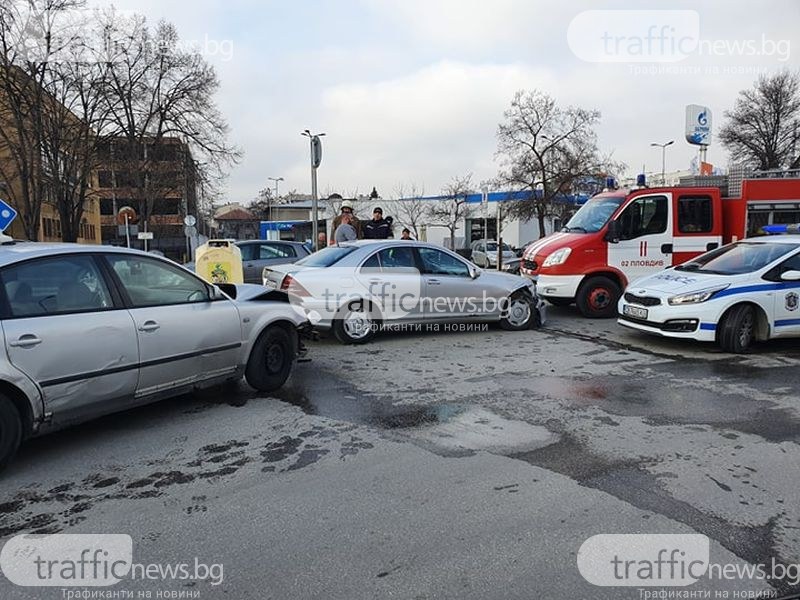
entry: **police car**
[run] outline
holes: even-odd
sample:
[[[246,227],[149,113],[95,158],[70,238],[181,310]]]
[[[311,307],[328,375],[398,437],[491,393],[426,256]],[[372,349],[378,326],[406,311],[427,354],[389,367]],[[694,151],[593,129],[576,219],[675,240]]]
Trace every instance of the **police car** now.
[[[740,353],[746,351],[753,342],[800,335],[800,225],[764,227],[766,232],[787,234],[745,239],[708,252],[683,264],[637,280],[628,285],[618,305],[618,323],[626,327],[663,336],[718,343],[727,352]]]

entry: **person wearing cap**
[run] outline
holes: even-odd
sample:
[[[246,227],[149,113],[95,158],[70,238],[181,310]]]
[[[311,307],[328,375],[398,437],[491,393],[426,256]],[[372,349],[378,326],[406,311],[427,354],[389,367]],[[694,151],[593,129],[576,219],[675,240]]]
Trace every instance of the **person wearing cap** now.
[[[375,207],[373,211],[373,219],[364,225],[363,230],[364,239],[384,239],[393,238],[392,224],[393,220],[391,217],[383,218],[383,212],[381,207]]]
[[[359,219],[355,216],[352,202],[348,200],[343,200],[340,209],[340,214],[335,217],[332,224],[332,231],[335,233],[342,221],[343,215],[348,214],[352,216],[351,225],[355,228],[358,239],[362,237],[362,225]],[[336,243],[332,236],[329,244],[333,245]]]
[[[404,228],[402,231],[400,240],[404,240],[413,241],[413,239],[411,236],[411,232],[408,228]]]
[[[350,213],[343,213],[341,221],[334,233],[334,243],[337,244],[349,241],[355,241],[357,238],[356,230],[352,223],[354,216]]]

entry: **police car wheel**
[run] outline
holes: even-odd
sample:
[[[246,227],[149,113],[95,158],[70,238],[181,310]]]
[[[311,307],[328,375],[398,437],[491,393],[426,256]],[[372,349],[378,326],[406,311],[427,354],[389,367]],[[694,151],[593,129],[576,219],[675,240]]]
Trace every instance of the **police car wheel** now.
[[[12,460],[22,440],[22,436],[23,430],[19,412],[10,399],[0,394],[0,470],[6,467]]]
[[[271,392],[281,387],[289,376],[294,362],[294,348],[290,337],[286,330],[281,327],[274,326],[269,328],[260,335],[253,347],[245,369],[245,379],[250,386],[261,392]]]
[[[602,276],[596,276],[590,278],[582,284],[576,297],[576,304],[582,315],[589,318],[610,318],[617,315],[617,303],[621,294],[621,287],[610,278]]]
[[[739,304],[730,309],[725,315],[720,325],[718,341],[721,348],[727,352],[736,353],[742,353],[748,350],[754,338],[756,319],[755,311],[752,306],[745,304]]]

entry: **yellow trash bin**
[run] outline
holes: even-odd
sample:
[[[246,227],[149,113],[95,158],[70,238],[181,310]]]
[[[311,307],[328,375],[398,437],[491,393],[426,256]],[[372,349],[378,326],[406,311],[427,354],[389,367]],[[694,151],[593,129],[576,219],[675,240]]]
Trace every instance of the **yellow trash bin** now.
[[[198,275],[210,283],[244,283],[242,258],[241,251],[235,244],[233,240],[209,240],[208,242],[198,247],[196,253],[195,268]]]

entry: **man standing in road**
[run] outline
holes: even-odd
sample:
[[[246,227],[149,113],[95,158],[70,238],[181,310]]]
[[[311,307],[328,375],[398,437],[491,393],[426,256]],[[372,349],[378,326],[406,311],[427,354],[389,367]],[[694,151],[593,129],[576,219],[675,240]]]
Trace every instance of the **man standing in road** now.
[[[373,219],[363,226],[364,239],[382,239],[393,238],[392,225],[393,221],[391,217],[383,218],[383,212],[381,207],[375,207],[373,214]]]
[[[337,244],[348,241],[353,241],[357,240],[357,233],[355,228],[352,224],[354,216],[350,213],[343,213],[341,216],[341,222],[334,232],[334,242]]]

